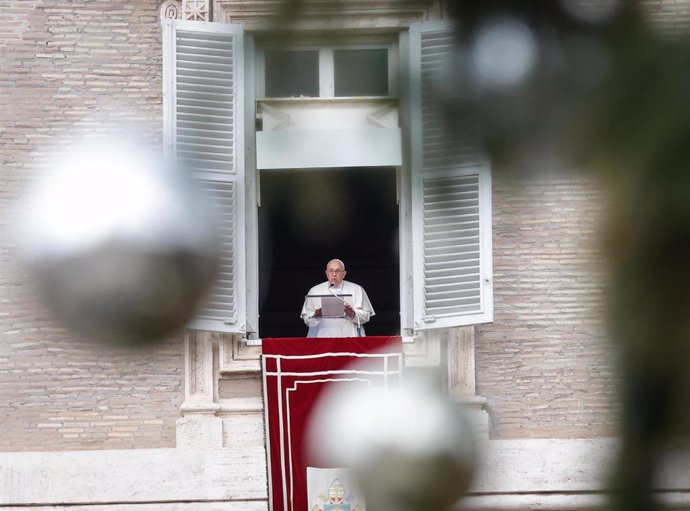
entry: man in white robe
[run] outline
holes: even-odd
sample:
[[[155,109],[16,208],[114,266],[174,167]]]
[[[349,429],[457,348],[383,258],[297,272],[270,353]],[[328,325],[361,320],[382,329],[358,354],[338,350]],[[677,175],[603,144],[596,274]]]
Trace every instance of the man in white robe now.
[[[366,293],[362,287],[356,284],[345,280],[346,272],[344,263],[338,259],[332,259],[326,266],[326,272],[327,281],[312,287],[309,291],[301,312],[301,317],[309,328],[307,337],[356,337],[365,335],[363,326],[375,313]],[[321,299],[317,296],[333,296],[340,297],[343,302],[343,317],[324,317],[321,305]]]

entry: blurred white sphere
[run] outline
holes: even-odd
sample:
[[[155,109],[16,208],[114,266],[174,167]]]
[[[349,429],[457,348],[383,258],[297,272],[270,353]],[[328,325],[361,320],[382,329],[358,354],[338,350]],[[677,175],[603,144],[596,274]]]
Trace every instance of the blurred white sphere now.
[[[378,511],[392,511],[441,510],[453,504],[466,492],[475,472],[478,454],[475,435],[465,414],[458,404],[450,401],[435,391],[423,381],[413,380],[387,391],[370,389],[368,385],[335,384],[318,404],[310,422],[308,438],[311,456],[328,466],[351,468],[365,498],[367,508]]]
[[[36,180],[28,194],[19,231],[22,259],[32,274],[41,297],[54,313],[76,332],[95,339],[119,342],[138,343],[158,339],[173,332],[190,320],[214,278],[218,255],[215,223],[211,213],[191,184],[173,165],[167,163],[153,150],[127,140],[108,140],[78,148],[67,158]]]
[[[481,85],[490,89],[506,90],[519,88],[536,67],[539,50],[536,38],[531,29],[520,19],[506,16],[491,19],[479,27],[471,52],[471,60],[475,77]]]

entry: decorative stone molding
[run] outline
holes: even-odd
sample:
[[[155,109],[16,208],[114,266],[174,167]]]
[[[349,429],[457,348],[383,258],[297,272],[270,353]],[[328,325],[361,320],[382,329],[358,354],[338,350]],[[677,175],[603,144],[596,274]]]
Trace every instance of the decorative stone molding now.
[[[260,346],[248,346],[242,341],[241,336],[217,332],[187,331],[185,335],[185,401],[180,409],[184,415],[188,412],[203,413],[216,413],[225,409],[237,411],[236,405],[231,402],[221,402],[218,391],[220,379],[231,380],[235,378],[260,377]]]
[[[213,0],[213,19],[220,22],[241,24],[251,30],[271,30],[348,29],[397,28],[408,26],[411,22],[437,18],[440,14],[440,0],[342,0],[337,2],[332,0],[255,0],[250,2],[245,0]]]
[[[181,408],[183,416],[189,412],[214,414],[219,408],[215,398],[217,394],[216,389],[216,372],[214,368],[214,351],[212,334],[198,331],[187,331],[185,335],[185,400]]]
[[[165,0],[160,7],[160,17],[162,20],[173,19],[182,19],[181,0]]]
[[[397,29],[407,27],[411,22],[442,18],[441,0],[344,0],[337,2],[330,0],[164,0],[160,6],[160,19],[180,19],[196,21],[214,21],[239,24],[250,30],[272,30]]]
[[[221,333],[189,330],[185,334],[185,399],[180,409],[182,417],[177,421],[177,447],[224,447],[229,437],[231,442],[234,434],[225,430],[234,426],[227,420],[231,416],[245,416],[244,421],[250,420],[253,425],[253,432],[256,437],[261,434],[262,407],[261,398],[257,390],[261,385],[249,386],[251,392],[247,393],[246,380],[260,379],[260,347],[246,345],[241,336]],[[221,383],[230,390],[222,396],[220,391]]]
[[[259,360],[261,353],[261,346],[250,346],[239,336],[223,335],[219,343],[219,372],[221,377],[230,377],[234,375],[259,374],[261,369]]]
[[[182,0],[182,11],[183,19],[194,21],[210,21],[210,11],[209,0]]]
[[[176,19],[196,21],[211,21],[209,0],[166,0],[161,4],[160,11],[160,17],[162,20],[169,19]]]

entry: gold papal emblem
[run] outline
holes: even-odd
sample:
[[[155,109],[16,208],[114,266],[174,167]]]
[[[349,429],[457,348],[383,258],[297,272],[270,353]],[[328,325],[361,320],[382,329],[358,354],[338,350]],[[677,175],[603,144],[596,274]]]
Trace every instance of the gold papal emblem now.
[[[312,511],[365,511],[364,507],[359,504],[354,502],[354,498],[350,495],[346,495],[345,487],[339,479],[334,479],[329,486],[327,492],[323,492],[318,495],[322,503],[313,507]]]

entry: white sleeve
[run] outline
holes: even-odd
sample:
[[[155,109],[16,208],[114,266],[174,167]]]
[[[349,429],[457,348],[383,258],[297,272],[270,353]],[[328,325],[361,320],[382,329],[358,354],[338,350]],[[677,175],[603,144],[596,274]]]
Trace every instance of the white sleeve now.
[[[320,319],[313,317],[316,309],[314,299],[305,298],[305,300],[300,316],[308,327],[313,327],[319,324]],[[313,294],[313,288],[307,294]]]
[[[356,315],[351,320],[356,324],[363,324],[369,321],[371,316],[375,315],[373,308],[364,289],[361,287],[355,288],[355,292],[353,297],[355,305],[354,310]]]

